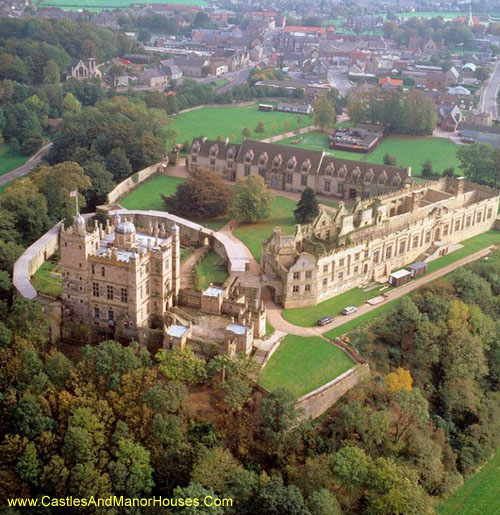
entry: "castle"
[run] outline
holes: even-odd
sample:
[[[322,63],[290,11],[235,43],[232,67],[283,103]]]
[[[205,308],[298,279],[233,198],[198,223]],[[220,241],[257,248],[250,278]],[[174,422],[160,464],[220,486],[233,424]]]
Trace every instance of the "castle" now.
[[[92,230],[87,229],[85,219],[78,214],[70,227],[62,229],[60,235],[61,269],[63,281],[62,306],[63,328],[66,332],[65,336],[71,338],[71,331],[83,326],[92,327],[92,333],[128,339],[140,339],[140,330],[152,326],[156,319],[159,324],[167,311],[176,303],[180,287],[180,243],[179,228],[175,225],[168,234],[164,227],[138,233],[133,223],[116,216],[112,224],[108,221],[105,228],[96,224]]]
[[[240,144],[198,138],[193,141],[187,160],[188,170],[208,169],[218,172],[226,180],[234,181],[252,174],[259,174],[270,188],[287,191],[300,192],[309,186],[317,193],[337,199],[371,198],[410,187],[412,183],[411,168],[375,164],[331,157],[324,152],[250,140],[245,140]]]
[[[262,245],[261,265],[268,285],[273,289],[276,301],[286,308],[294,308],[312,306],[352,288],[362,286],[373,280],[385,280],[392,271],[417,260],[429,261],[457,248],[458,242],[489,230],[494,226],[499,202],[498,192],[488,187],[468,182],[461,178],[448,178],[412,187],[371,200],[358,200],[351,213],[341,204],[336,213],[332,214],[322,211],[311,224],[297,225],[293,235],[284,235],[278,227]]]

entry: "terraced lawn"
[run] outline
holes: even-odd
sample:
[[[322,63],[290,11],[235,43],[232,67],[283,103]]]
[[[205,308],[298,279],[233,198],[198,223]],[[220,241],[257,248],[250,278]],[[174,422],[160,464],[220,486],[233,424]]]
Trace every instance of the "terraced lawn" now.
[[[37,292],[54,297],[60,296],[62,292],[62,278],[60,274],[57,274],[57,269],[58,265],[50,261],[46,261],[35,273],[31,279],[31,283]]]
[[[329,150],[328,145],[328,136],[320,132],[312,132],[294,137],[281,141],[280,144],[284,144],[317,150],[323,150],[329,154],[338,158],[383,164],[383,157],[387,153],[396,157],[398,166],[410,166],[412,170],[412,176],[421,176],[421,168],[424,161],[430,159],[435,170],[440,173],[446,168],[453,166],[458,173],[460,164],[456,155],[459,146],[445,138],[402,136],[391,136],[387,138],[376,148],[368,154],[362,154],[337,150]]]
[[[294,335],[287,335],[262,371],[259,383],[270,391],[274,391],[278,388],[284,388],[290,391],[297,397],[304,395],[327,383],[351,368],[354,362],[339,348],[320,337],[302,337]]]
[[[262,112],[258,110],[258,103],[248,106],[235,106],[231,107],[223,106],[214,108],[206,107],[176,115],[173,120],[174,127],[178,132],[177,142],[182,143],[189,141],[196,137],[204,136],[210,139],[227,138],[235,142],[242,142],[242,130],[246,127],[250,128],[251,134],[250,138],[259,140],[293,130],[298,126],[305,127],[312,124],[312,120],[309,116],[278,112]],[[261,133],[255,133],[255,129],[260,120],[265,123],[265,131]]]
[[[296,223],[293,214],[294,209],[296,209],[296,201],[280,196],[276,196],[273,201],[270,218],[254,223],[244,223],[237,227],[233,232],[237,238],[246,244],[258,262],[260,262],[262,242],[269,237],[276,226],[280,226],[282,230],[283,234],[292,234]]]
[[[155,210],[162,211],[167,210],[163,202],[161,195],[170,195],[174,194],[178,185],[186,181],[184,178],[168,176],[169,175],[155,175],[119,201],[122,206],[128,209]],[[194,219],[192,220],[213,230],[217,230],[224,226],[232,218],[229,216],[212,219]]]
[[[196,275],[197,289],[201,291],[205,290],[211,283],[219,285],[223,284],[229,275],[221,258],[214,252],[210,251],[196,268]]]
[[[500,448],[493,457],[475,474],[466,479],[463,486],[443,503],[437,504],[435,508],[437,515],[497,515],[500,511],[500,498],[499,494],[500,476]]]

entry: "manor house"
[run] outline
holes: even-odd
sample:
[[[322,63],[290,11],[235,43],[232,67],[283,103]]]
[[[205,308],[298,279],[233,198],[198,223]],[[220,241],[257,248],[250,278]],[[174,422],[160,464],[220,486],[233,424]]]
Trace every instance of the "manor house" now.
[[[283,235],[278,226],[262,246],[261,265],[265,275],[265,283],[271,287],[275,295],[275,300],[286,308],[294,308],[312,306],[352,288],[362,286],[374,280],[386,280],[391,272],[414,261],[429,261],[457,248],[459,242],[488,230],[494,226],[499,202],[498,192],[485,186],[467,182],[462,178],[448,178],[435,182],[419,185],[371,200],[359,200],[351,213],[342,204],[334,214],[322,210],[311,224],[297,225],[293,235]]]
[[[369,198],[410,187],[412,183],[411,168],[384,165],[334,158],[323,152],[295,147],[250,140],[245,140],[240,144],[209,140],[205,138],[200,138],[193,141],[187,161],[188,169],[193,170],[200,168],[213,170],[221,174],[224,179],[234,181],[252,174],[260,174],[270,188],[287,191],[300,192],[309,186],[317,193],[337,199]]]

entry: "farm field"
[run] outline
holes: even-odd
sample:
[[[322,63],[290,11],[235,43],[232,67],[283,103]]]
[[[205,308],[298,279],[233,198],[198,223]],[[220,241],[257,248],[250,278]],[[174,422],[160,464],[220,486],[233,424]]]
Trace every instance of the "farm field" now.
[[[462,487],[460,488],[443,503],[437,504],[435,508],[437,515],[497,515],[500,511],[500,499],[498,495],[498,487],[500,483],[500,448],[496,453],[478,472],[466,479]]]
[[[401,136],[389,136],[376,148],[372,152],[365,154],[328,149],[328,136],[320,132],[313,132],[283,140],[279,143],[281,144],[324,151],[331,155],[338,158],[383,164],[383,156],[388,153],[397,157],[397,166],[412,166],[412,176],[420,177],[422,164],[429,158],[432,163],[435,171],[440,173],[446,168],[453,166],[457,172],[460,164],[456,154],[459,146],[444,138]],[[293,145],[292,141],[300,141]]]
[[[205,107],[176,115],[173,119],[173,126],[178,132],[177,142],[183,143],[187,140],[191,141],[196,137],[204,136],[210,139],[227,138],[235,142],[239,142],[243,139],[242,130],[247,126],[252,133],[250,138],[259,140],[296,129],[299,119],[301,128],[311,125],[312,121],[309,116],[292,114],[273,111],[269,112],[262,112],[258,110],[258,103],[249,106],[237,107]],[[253,132],[259,121],[263,121],[265,125],[265,130],[262,134]],[[289,126],[284,124],[288,120]]]
[[[258,262],[260,262],[262,242],[268,238],[276,226],[280,226],[282,230],[283,234],[292,234],[296,223],[293,215],[293,211],[296,207],[296,201],[280,196],[276,196],[273,201],[270,218],[253,223],[243,223],[236,228],[233,232],[234,235],[246,244]]]
[[[39,293],[48,295],[54,297],[58,297],[62,292],[62,278],[60,274],[56,275],[58,264],[50,261],[47,261],[42,264],[40,268],[36,271],[31,280],[33,286]]]
[[[55,6],[64,8],[67,7],[92,10],[96,10],[104,8],[123,8],[128,7],[132,4],[143,4],[150,3],[146,0],[42,0],[37,6]],[[207,4],[205,0],[157,0],[156,3],[163,4],[172,4],[195,5],[203,6]]]
[[[196,277],[197,289],[201,291],[205,290],[212,283],[221,285],[228,278],[228,274],[224,264],[220,257],[215,252],[210,251],[196,268]]]
[[[131,209],[153,210],[164,211],[165,207],[162,200],[161,194],[168,195],[174,194],[178,184],[185,182],[185,178],[163,175],[155,175],[119,201],[124,208]],[[213,219],[192,220],[213,230],[217,230],[224,226],[230,220],[230,216]]]
[[[24,156],[19,152],[15,152],[8,143],[4,143],[0,149],[0,176],[5,174],[22,165],[26,162],[29,156]]]
[[[287,335],[262,371],[259,382],[263,386],[271,391],[284,387],[298,397],[310,392],[332,380],[352,367],[354,362],[339,348],[320,337],[302,337],[294,335]]]

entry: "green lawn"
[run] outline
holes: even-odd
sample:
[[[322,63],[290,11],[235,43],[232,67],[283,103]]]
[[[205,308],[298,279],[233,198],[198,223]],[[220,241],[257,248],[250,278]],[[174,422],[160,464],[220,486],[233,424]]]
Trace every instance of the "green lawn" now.
[[[446,138],[402,136],[389,136],[376,148],[372,152],[365,154],[328,149],[328,136],[320,132],[311,132],[284,140],[278,143],[305,148],[309,148],[317,150],[323,150],[329,154],[338,158],[383,164],[383,156],[388,153],[397,157],[397,166],[411,166],[413,176],[420,176],[422,163],[428,159],[432,162],[435,171],[441,172],[452,165],[458,173],[459,163],[456,153],[460,147]],[[294,140],[300,142],[293,145]]]
[[[211,283],[220,285],[223,284],[229,275],[221,258],[213,251],[209,251],[205,257],[196,268],[196,275],[197,289],[201,291],[205,290]]]
[[[287,335],[262,371],[259,382],[266,388],[271,391],[281,388],[289,389],[297,398],[310,392],[332,380],[352,367],[354,363],[342,350],[320,337],[302,337],[294,335]]]
[[[359,288],[354,288],[312,307],[292,309],[283,309],[282,314],[283,318],[291,323],[298,326],[305,327],[315,326],[318,319],[325,316],[335,316],[339,315],[344,307],[349,306],[358,306],[363,304],[370,299],[380,295],[379,288],[374,289],[366,292]],[[382,291],[387,292],[390,288],[386,288]],[[348,315],[345,320],[348,321]]]
[[[178,185],[186,181],[184,178],[168,176],[169,175],[156,175],[146,181],[136,189],[119,201],[122,206],[128,209],[155,210],[162,211],[166,210],[160,194],[169,195],[174,194]],[[192,220],[203,225],[213,230],[217,230],[224,226],[232,217],[226,216],[214,219],[194,219]]]
[[[496,453],[483,467],[480,471],[466,479],[463,486],[443,503],[436,505],[435,508],[437,515],[497,515],[500,511],[500,498],[499,494],[500,476],[500,448]]]
[[[25,156],[18,152],[13,151],[11,146],[7,143],[4,143],[0,149],[0,176],[5,174],[22,165],[25,163],[29,156]]]
[[[207,107],[176,115],[174,119],[174,127],[178,132],[177,142],[183,143],[187,140],[191,141],[194,137],[204,136],[210,139],[224,138],[230,138],[231,141],[238,142],[242,140],[242,131],[246,126],[252,131],[251,138],[260,140],[275,135],[294,130],[300,120],[300,127],[305,127],[312,124],[312,120],[309,116],[292,114],[273,111],[269,112],[262,112],[258,110],[258,103],[248,106],[240,107],[236,106],[211,108]],[[265,132],[255,134],[254,130],[261,119],[265,125]],[[287,119],[290,126],[284,125]]]
[[[47,260],[46,262],[42,264],[40,268],[36,271],[31,280],[33,286],[37,292],[54,297],[58,297],[62,292],[62,280],[61,275],[54,275],[54,270],[59,265]]]
[[[270,218],[254,223],[244,223],[237,227],[233,232],[236,237],[246,244],[256,259],[260,262],[261,250],[262,242],[269,237],[276,226],[280,226],[282,230],[283,234],[292,234],[296,223],[293,214],[293,210],[296,209],[296,201],[280,196],[276,196],[273,201]]]

